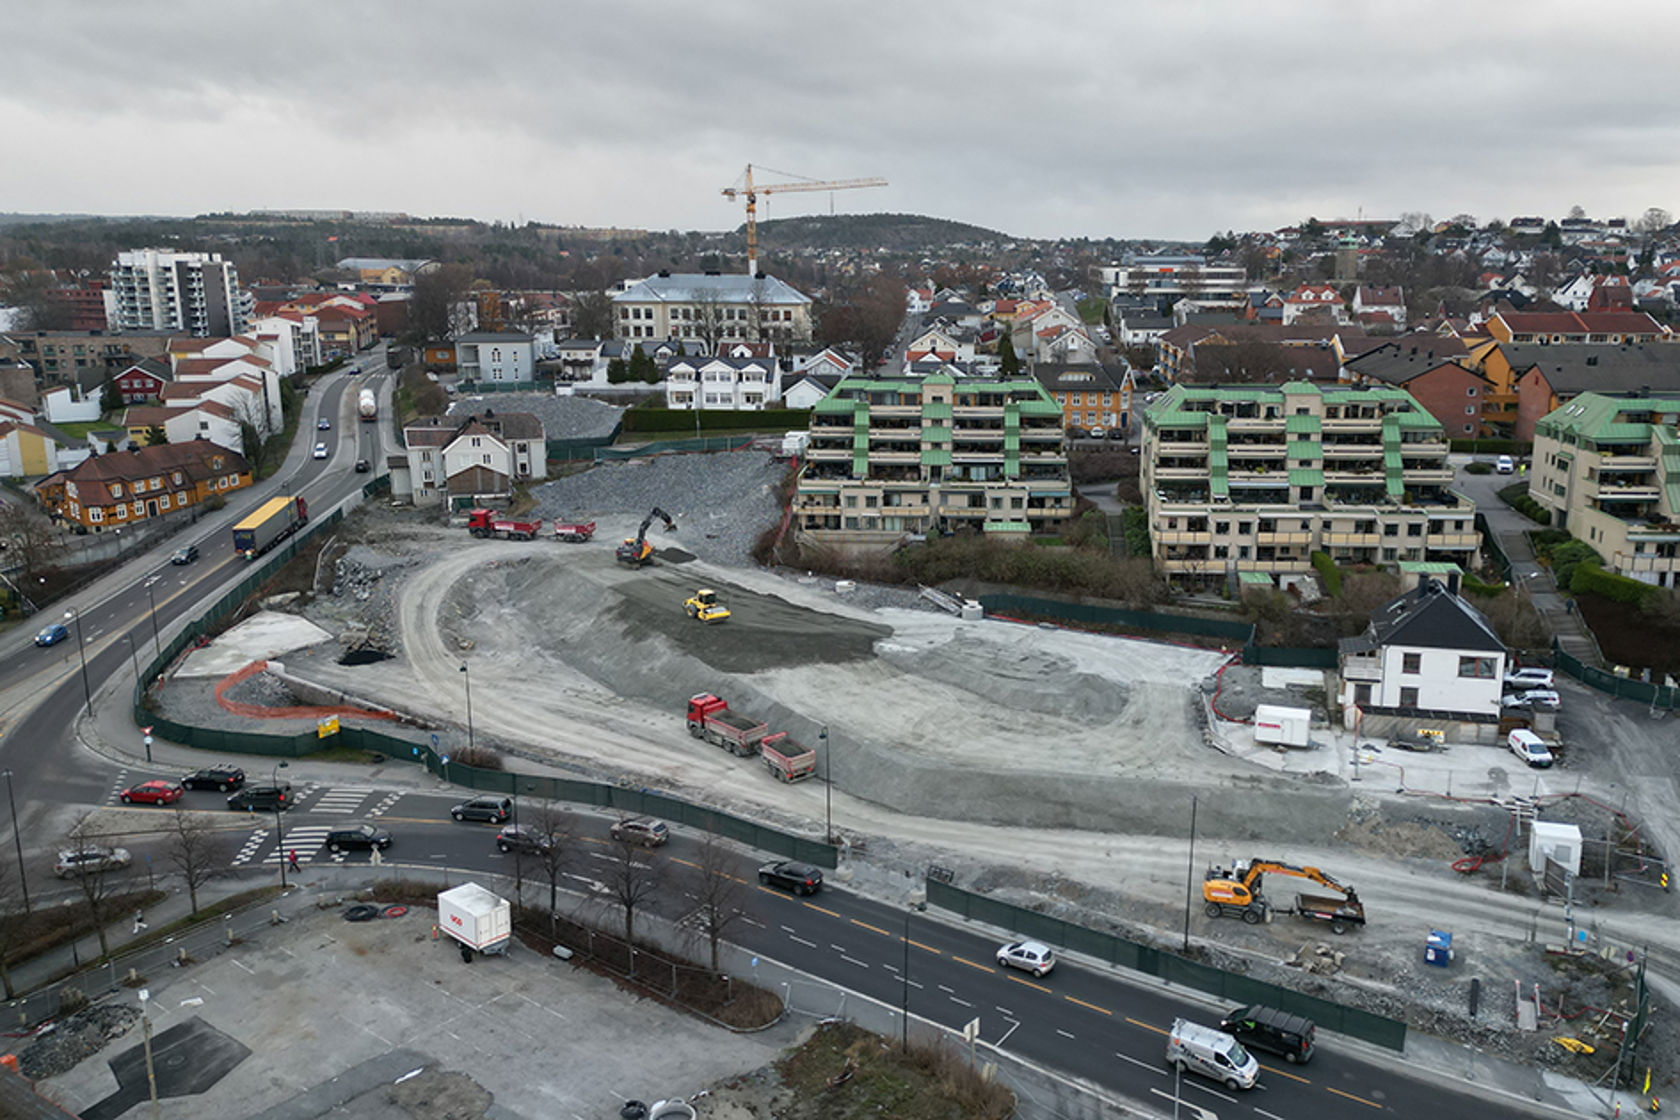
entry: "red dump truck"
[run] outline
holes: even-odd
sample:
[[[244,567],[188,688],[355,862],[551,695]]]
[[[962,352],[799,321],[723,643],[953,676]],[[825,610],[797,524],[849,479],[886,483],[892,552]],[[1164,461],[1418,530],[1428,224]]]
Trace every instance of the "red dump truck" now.
[[[703,693],[692,696],[688,704],[686,723],[690,734],[724,748],[737,756],[748,757],[758,753],[768,731],[767,725],[764,721],[732,711],[723,699],[713,694]]]
[[[557,540],[572,543],[581,543],[589,541],[592,537],[596,527],[596,523],[592,521],[575,523],[559,522],[554,525],[554,535]]]
[[[816,768],[816,753],[793,738],[786,732],[779,732],[765,737],[760,741],[762,761],[771,774],[781,781],[787,783],[800,781],[812,776]]]
[[[543,523],[540,519],[527,521],[504,516],[496,511],[481,508],[471,510],[468,515],[467,528],[473,536],[481,538],[495,537],[516,540],[534,540],[540,532]]]

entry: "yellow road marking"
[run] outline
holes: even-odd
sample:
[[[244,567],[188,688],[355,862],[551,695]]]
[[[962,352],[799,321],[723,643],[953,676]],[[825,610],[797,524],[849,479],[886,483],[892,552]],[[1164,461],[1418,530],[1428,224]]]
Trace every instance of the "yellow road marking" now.
[[[837,919],[842,917],[836,912],[806,901],[803,905],[824,914]]]
[[[1357,1102],[1372,1108],[1381,1110],[1384,1106],[1370,1100],[1336,1089],[1332,1087],[1326,1086],[1327,1091]]]
[[[975,969],[988,972],[994,971],[991,966],[975,963],[959,956],[953,955],[951,959]]]
[[[900,940],[905,940],[909,945],[936,955],[943,955],[942,951],[911,939],[902,939]]]
[[[1007,978],[1015,982],[1047,994],[1053,994],[1047,987],[1005,971],[1004,974]]]
[[[784,893],[767,887],[762,885],[756,885],[758,890],[762,892],[778,898],[788,898]]]
[[[1112,1012],[1105,1008],[1087,1002],[1071,996],[1064,995],[1064,999],[1077,1005],[1097,1012],[1107,1016],[1112,1016]]]
[[[685,859],[678,857],[668,857],[671,861],[691,868],[700,869],[700,865],[691,862]]]
[[[850,920],[853,924],[879,934],[890,937],[894,936],[885,930],[870,924],[861,921],[854,918]]]
[[[1126,1016],[1125,1021],[1131,1024],[1164,1036],[1169,1035],[1170,1031],[1127,1017]]]
[[[1267,1066],[1262,1063],[1261,1068],[1271,1073],[1286,1077],[1304,1084],[1312,1084],[1312,1082],[1308,1079],[1282,1069]]]

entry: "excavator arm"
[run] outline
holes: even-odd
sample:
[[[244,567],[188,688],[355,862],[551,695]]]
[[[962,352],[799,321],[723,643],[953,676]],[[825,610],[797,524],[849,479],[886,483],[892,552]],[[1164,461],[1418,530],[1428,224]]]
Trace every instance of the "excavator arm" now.
[[[634,538],[626,538],[618,548],[618,559],[639,567],[648,557],[650,550],[645,543],[647,531],[656,519],[662,520],[667,531],[676,532],[676,526],[671,516],[656,506],[642,521]]]

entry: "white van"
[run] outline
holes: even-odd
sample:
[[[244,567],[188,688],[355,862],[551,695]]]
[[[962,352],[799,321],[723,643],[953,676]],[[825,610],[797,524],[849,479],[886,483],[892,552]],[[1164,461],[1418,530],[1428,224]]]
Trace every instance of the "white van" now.
[[[1553,763],[1554,759],[1545,742],[1534,732],[1524,729],[1511,730],[1508,736],[1508,746],[1511,751],[1531,767],[1538,768],[1550,767]]]
[[[1169,1036],[1166,1049],[1166,1061],[1181,1072],[1195,1072],[1220,1082],[1230,1089],[1251,1089],[1256,1083],[1260,1063],[1233,1036],[1205,1026],[1176,1018]]]

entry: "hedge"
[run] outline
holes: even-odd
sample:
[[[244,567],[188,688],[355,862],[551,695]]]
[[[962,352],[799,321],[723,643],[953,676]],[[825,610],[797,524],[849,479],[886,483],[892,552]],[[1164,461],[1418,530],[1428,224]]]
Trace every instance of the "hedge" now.
[[[1592,593],[1617,602],[1632,604],[1640,604],[1659,590],[1654,586],[1608,571],[1592,563],[1580,563],[1574,570],[1569,587],[1575,594]]]
[[[795,431],[809,428],[811,412],[805,409],[724,410],[703,409],[698,412],[700,430],[725,431],[748,429]],[[626,410],[622,415],[623,431],[627,433],[645,433],[694,432],[696,425],[696,411],[638,407]]]
[[[1504,583],[1487,583],[1467,573],[1462,579],[1461,586],[1465,593],[1485,597],[1494,597],[1504,592],[1508,585]]]
[[[1322,551],[1316,551],[1311,554],[1311,562],[1323,580],[1327,594],[1331,597],[1339,596],[1342,589],[1342,574],[1328,554]]]

